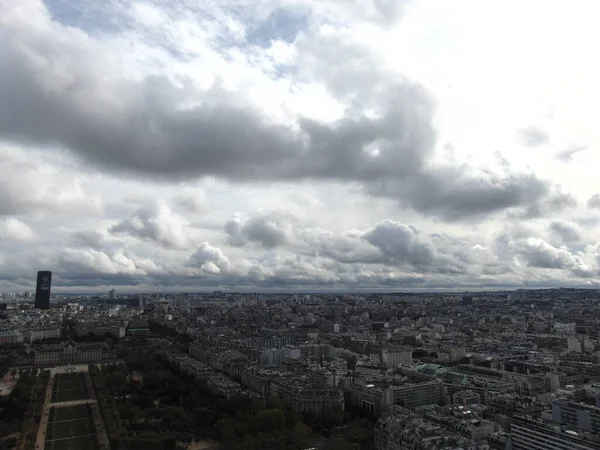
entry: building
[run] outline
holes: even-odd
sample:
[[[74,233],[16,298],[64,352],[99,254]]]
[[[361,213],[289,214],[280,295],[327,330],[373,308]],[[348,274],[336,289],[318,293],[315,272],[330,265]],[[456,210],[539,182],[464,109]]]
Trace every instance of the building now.
[[[116,293],[115,289],[111,289],[109,292],[108,296],[109,300],[115,300],[116,298]]]
[[[27,341],[33,343],[31,342],[39,341],[47,339],[59,339],[61,335],[61,330],[58,326],[56,327],[39,328],[37,329],[25,330],[24,333]]]
[[[24,341],[24,337],[22,333],[16,330],[9,330],[7,331],[0,331],[0,345],[5,344],[22,344]]]
[[[292,359],[300,359],[301,357],[301,353],[299,348],[295,348],[291,346],[284,346],[283,348],[282,346],[282,351],[283,359],[289,360]]]
[[[382,349],[381,354],[381,362],[388,367],[395,367],[399,366],[404,363],[408,362],[412,362],[412,350],[409,349],[405,350],[400,350]]]
[[[577,338],[569,338],[568,337],[567,342],[568,351],[572,352],[581,353],[582,351],[582,346],[580,340]]]
[[[31,351],[34,365],[57,365],[85,363],[116,358],[116,352],[105,345],[91,344],[77,344],[71,341],[60,345],[50,346],[46,346]]]
[[[455,392],[452,396],[452,404],[467,405],[480,403],[481,397],[478,393],[472,390],[460,390],[462,391]]]
[[[117,298],[115,293],[115,298],[110,298],[110,292],[109,294],[109,298],[100,298],[96,299],[96,303],[99,307],[101,305],[107,308],[113,307],[119,305],[129,308],[144,307],[144,299],[136,297]]]
[[[126,330],[126,334],[130,336],[148,336],[150,332],[149,331],[149,325],[147,321],[132,321],[127,324]]]
[[[443,383],[436,381],[426,381],[417,383],[405,383],[393,385],[383,384],[360,384],[356,383],[346,388],[349,395],[350,402],[354,405],[377,416],[381,416],[391,405],[399,405],[409,409],[439,403],[443,397]]]
[[[593,406],[564,399],[559,399],[552,402],[552,420],[559,423],[592,432],[600,432],[600,409]]]
[[[280,366],[282,359],[282,354],[281,350],[277,349],[269,349],[263,351],[259,357],[259,361],[260,365],[265,366]]]
[[[343,411],[344,407],[344,397],[342,391],[335,388],[310,384],[306,384],[291,379],[286,382],[273,382],[270,387],[270,395],[280,400],[288,407],[298,413],[311,412],[315,413],[337,408]]]
[[[446,347],[441,349],[437,352],[438,356],[438,360],[446,362],[454,362],[459,361],[464,358],[465,358],[466,354],[466,349],[463,347]]]
[[[36,309],[49,309],[50,305],[50,298],[52,271],[39,271],[37,275],[37,282],[36,287],[35,302],[34,304]]]
[[[590,440],[585,433],[581,433],[538,419],[516,416],[511,421],[511,435],[510,439],[512,446],[507,448],[514,450],[600,450],[600,443]]]

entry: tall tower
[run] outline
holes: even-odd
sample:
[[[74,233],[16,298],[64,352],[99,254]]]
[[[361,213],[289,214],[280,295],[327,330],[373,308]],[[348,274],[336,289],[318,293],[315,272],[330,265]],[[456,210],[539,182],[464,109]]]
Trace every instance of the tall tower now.
[[[52,272],[50,271],[39,271],[37,275],[37,281],[35,297],[35,309],[49,309],[50,305],[50,295]]]

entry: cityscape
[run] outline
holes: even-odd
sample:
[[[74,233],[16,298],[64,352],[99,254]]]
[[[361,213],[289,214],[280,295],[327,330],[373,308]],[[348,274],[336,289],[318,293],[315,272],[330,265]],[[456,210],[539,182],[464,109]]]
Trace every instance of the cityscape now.
[[[599,1],[495,0],[0,0],[0,450],[600,450],[600,134],[597,122],[600,100]]]
[[[0,448],[77,449],[294,449],[451,450],[600,449],[600,291],[568,288],[487,292],[339,294],[178,293],[119,294],[114,288],[102,295],[50,295],[52,271],[39,271],[34,299],[28,292],[1,295],[0,363],[4,373],[0,386]]]

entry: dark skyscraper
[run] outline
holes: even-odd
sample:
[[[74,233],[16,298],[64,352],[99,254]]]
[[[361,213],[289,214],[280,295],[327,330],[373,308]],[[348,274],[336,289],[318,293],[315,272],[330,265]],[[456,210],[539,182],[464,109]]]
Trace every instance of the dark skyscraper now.
[[[49,309],[50,301],[50,292],[51,284],[52,272],[48,271],[39,271],[37,275],[37,282],[35,298],[35,309]]]

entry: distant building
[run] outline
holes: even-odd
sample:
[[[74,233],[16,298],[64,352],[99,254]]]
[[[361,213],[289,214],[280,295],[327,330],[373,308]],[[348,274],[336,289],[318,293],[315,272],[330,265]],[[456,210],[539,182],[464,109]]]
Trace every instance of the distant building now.
[[[108,297],[111,301],[112,300],[116,299],[116,293],[115,289],[111,289],[109,292]]]
[[[50,305],[50,295],[51,285],[52,271],[39,271],[37,275],[37,281],[35,299],[35,309],[49,309]]]
[[[110,298],[110,292],[109,294],[109,298],[97,298],[95,303],[99,306],[102,305],[109,308],[118,305],[122,305],[126,307],[143,307],[144,303],[143,299],[136,297],[116,298],[116,292],[114,298]]]

